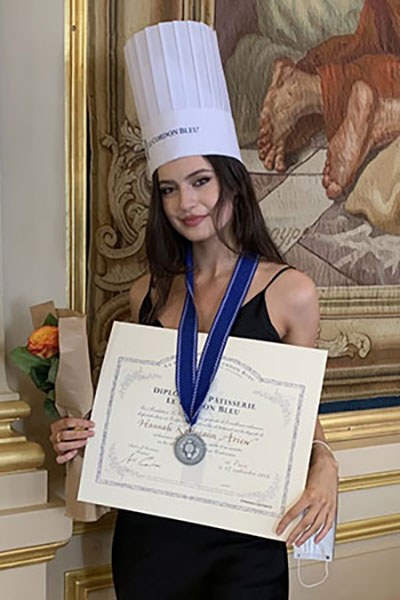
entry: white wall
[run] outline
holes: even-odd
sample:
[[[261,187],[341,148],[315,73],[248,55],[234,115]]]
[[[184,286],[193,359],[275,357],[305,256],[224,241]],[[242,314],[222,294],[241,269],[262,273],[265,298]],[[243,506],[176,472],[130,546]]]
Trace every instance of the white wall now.
[[[3,269],[4,314],[6,342],[6,352],[16,346],[24,343],[31,329],[29,306],[53,298],[58,306],[65,306],[66,299],[64,128],[64,0],[0,0],[0,197],[2,216],[0,236],[0,250]],[[7,373],[10,386],[34,406],[33,415],[25,426],[31,438],[41,441],[47,437],[48,425],[43,416],[41,395],[37,394],[31,384],[8,363]]]

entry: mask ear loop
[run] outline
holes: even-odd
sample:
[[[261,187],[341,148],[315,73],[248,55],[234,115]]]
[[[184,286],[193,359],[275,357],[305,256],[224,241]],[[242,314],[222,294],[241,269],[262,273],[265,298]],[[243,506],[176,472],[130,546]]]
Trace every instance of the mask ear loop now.
[[[327,579],[329,574],[328,563],[329,562],[325,562],[325,574],[323,578],[318,582],[310,584],[305,583],[302,578],[301,573],[301,568],[300,562],[301,564],[301,559],[298,559],[297,564],[297,576],[300,583],[304,588],[313,588],[323,584]]]

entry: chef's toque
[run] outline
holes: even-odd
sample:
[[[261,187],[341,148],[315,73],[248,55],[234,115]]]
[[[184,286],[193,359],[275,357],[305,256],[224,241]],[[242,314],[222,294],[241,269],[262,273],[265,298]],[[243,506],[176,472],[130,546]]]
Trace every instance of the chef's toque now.
[[[148,161],[149,170],[151,174],[160,166],[168,162],[185,156],[214,154],[229,156],[241,160],[240,153],[215,31],[203,23],[188,21],[173,21],[151,26],[132,36],[125,45],[125,56]]]

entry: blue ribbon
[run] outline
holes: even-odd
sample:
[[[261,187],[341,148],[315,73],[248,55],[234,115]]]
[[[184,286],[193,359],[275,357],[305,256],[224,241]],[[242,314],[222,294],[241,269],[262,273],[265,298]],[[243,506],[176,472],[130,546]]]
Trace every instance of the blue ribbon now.
[[[196,423],[203,403],[219,366],[228,337],[238,312],[246,295],[259,262],[259,258],[256,254],[248,256],[240,255],[223,298],[213,322],[201,355],[198,368],[196,369],[197,355],[198,322],[194,299],[193,260],[190,247],[186,255],[186,261],[187,273],[185,278],[187,291],[186,298],[178,330],[176,369],[176,385],[181,404],[187,421],[190,427]]]

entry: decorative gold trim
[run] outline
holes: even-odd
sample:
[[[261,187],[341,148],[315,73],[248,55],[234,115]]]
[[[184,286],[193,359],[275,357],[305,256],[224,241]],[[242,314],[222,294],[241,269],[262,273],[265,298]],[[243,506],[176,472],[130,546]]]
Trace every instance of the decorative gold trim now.
[[[348,543],[385,535],[400,533],[400,513],[397,513],[388,515],[343,523],[338,526],[336,537],[336,543]]]
[[[319,287],[319,299],[322,318],[331,319],[337,317],[359,316],[360,317],[382,315],[399,316],[400,310],[400,285],[394,286],[330,287]]]
[[[4,552],[0,552],[0,570],[29,565],[51,560],[55,557],[57,550],[67,544],[69,540],[58,542],[56,542],[23,548],[20,548]]]
[[[68,292],[70,308],[84,312],[86,307],[86,249],[87,245],[86,232],[87,180],[87,31],[88,27],[87,0],[65,0],[64,10],[65,14],[65,150],[67,229],[67,254],[69,258],[68,273]]]
[[[213,27],[215,19],[215,0],[183,0],[183,19],[188,20],[201,21]]]
[[[7,420],[14,420],[24,418],[29,416],[31,412],[31,409],[29,404],[23,401],[18,400],[16,401],[10,401],[0,402],[0,421]]]
[[[323,400],[368,398],[392,395],[397,396],[400,392],[400,349],[398,344],[400,316],[400,285],[394,286],[376,286],[319,288],[319,296],[321,315],[321,327],[319,347],[328,349],[329,357],[322,395]]]
[[[37,468],[42,466],[45,458],[45,454],[41,446],[34,442],[28,441],[24,435],[16,432],[12,429],[12,424],[15,420],[29,416],[31,409],[27,403],[22,401],[17,400],[0,402],[0,473],[28,470]]]
[[[400,513],[395,514],[371,518],[340,524],[338,527],[336,537],[336,543],[341,544],[360,541],[385,535],[400,533]],[[67,572],[65,574],[64,600],[87,600],[90,592],[102,589],[111,588],[113,585],[112,574],[110,566],[106,565],[98,567],[90,567]]]
[[[90,533],[97,533],[109,530],[113,528],[115,523],[116,517],[116,511],[112,511],[106,514],[102,518],[95,522],[87,522],[75,521],[73,525],[73,530],[72,535],[82,535]]]
[[[192,20],[193,18],[193,4],[195,0],[182,0],[182,19],[185,20]]]
[[[91,592],[113,587],[113,582],[111,569],[109,565],[106,565],[98,567],[89,567],[66,572],[64,576],[64,600],[88,600],[88,594]]]
[[[340,478],[339,483],[339,493],[342,493],[367,489],[391,485],[400,485],[400,470],[396,470],[392,471],[380,472]]]
[[[395,407],[378,410],[352,411],[321,415],[320,420],[327,438],[330,443],[334,442],[391,436],[396,434],[400,434],[400,408]]]

